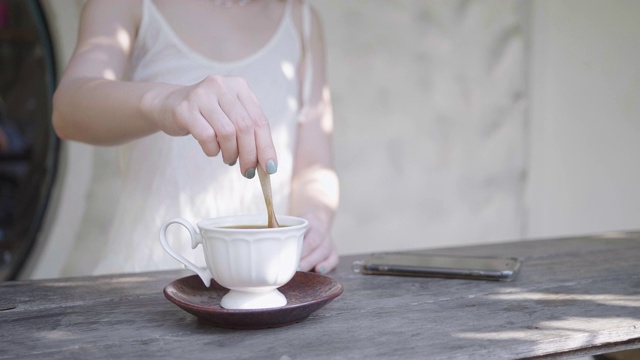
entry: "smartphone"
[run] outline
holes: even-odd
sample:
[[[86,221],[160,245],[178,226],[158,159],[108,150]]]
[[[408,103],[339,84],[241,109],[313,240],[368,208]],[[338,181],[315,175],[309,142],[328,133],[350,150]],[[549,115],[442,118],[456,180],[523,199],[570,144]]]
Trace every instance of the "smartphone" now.
[[[373,254],[363,261],[355,261],[352,267],[354,272],[365,274],[410,276],[429,277],[436,277],[504,281],[510,281],[514,279],[522,263],[518,258],[508,257],[488,257],[433,254],[421,253],[399,253],[381,253]]]

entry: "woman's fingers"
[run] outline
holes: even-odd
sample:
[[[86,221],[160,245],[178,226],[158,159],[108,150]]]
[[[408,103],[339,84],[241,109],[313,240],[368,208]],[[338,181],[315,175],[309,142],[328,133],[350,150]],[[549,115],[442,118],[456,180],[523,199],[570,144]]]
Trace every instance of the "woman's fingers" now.
[[[209,126],[213,129],[216,134],[216,140],[221,150],[224,164],[234,164],[238,157],[238,147],[237,142],[236,129],[234,124],[220,104],[220,100],[217,101],[212,101],[203,105],[201,108],[202,115],[207,119]]]
[[[196,101],[201,103],[199,107],[202,115],[212,129],[224,162],[231,165],[239,158],[241,173],[248,178],[253,178],[259,162],[269,174],[275,173],[277,168],[277,160],[269,124],[255,96],[244,79],[240,78],[212,76],[200,83],[193,92]],[[211,134],[201,128],[198,123],[198,135],[192,133],[199,142],[207,155],[211,155],[215,149],[209,142]],[[207,94],[206,100],[199,99],[203,93]]]
[[[333,269],[338,265],[339,259],[338,255],[334,247],[334,249],[329,256],[329,257],[322,261],[317,264],[314,269],[317,272],[321,274],[325,274]]]
[[[272,174],[276,172],[277,168],[277,157],[271,134],[270,124],[263,112],[256,97],[249,87],[247,83],[243,81],[238,84],[237,93],[237,97],[251,120],[253,125],[253,135],[255,138],[255,143],[257,154],[257,160],[264,168],[268,174]]]
[[[301,258],[299,268],[304,271],[314,270],[320,273],[325,273],[333,269],[337,265],[338,261],[337,253],[331,240],[328,236],[321,244],[305,256]]]
[[[302,271],[314,270],[321,273],[325,273],[336,267],[338,260],[337,253],[333,242],[330,236],[326,235],[311,228],[304,239],[302,253],[299,266]]]
[[[218,101],[222,109],[233,125],[234,131],[235,148],[227,147],[221,142],[221,146],[223,154],[227,151],[231,152],[239,158],[241,172],[248,178],[254,177],[258,160],[254,130],[254,123],[235,93],[227,92],[219,96]]]
[[[211,126],[207,120],[199,112],[193,115],[194,120],[191,125],[191,129],[190,131],[193,137],[197,140],[204,152],[208,156],[217,156],[220,152],[220,147],[217,138],[215,130]]]

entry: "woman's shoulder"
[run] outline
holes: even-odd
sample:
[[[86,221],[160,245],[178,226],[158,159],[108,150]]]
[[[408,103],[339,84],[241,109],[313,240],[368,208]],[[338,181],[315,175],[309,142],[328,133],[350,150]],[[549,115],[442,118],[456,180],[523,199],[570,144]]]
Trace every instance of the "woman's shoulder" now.
[[[285,1],[292,1],[292,12],[294,21],[298,29],[303,29],[306,21],[310,22],[311,28],[317,28],[320,23],[320,16],[317,10],[309,0],[282,0]]]
[[[103,6],[119,8],[127,8],[131,10],[131,11],[135,11],[139,12],[142,6],[143,1],[152,1],[150,0],[84,0],[85,6]]]
[[[112,18],[114,20],[126,21],[136,25],[139,24],[142,14],[143,2],[149,0],[87,0],[84,5],[83,10],[83,17],[96,17],[104,19],[106,17]]]

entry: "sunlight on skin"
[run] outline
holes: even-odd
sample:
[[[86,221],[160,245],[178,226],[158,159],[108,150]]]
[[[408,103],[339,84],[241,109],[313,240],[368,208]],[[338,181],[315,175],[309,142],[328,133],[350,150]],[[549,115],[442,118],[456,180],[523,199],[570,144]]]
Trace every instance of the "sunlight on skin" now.
[[[116,80],[116,75],[114,70],[109,68],[103,71],[103,78],[109,80]]]
[[[288,96],[290,97],[287,97],[287,103],[290,111],[294,112],[297,111],[298,107],[298,103],[296,99],[292,96]]]
[[[107,80],[117,80],[117,71],[112,67],[106,67],[106,65],[110,60],[111,54],[113,51],[124,54],[129,54],[132,46],[132,40],[128,32],[122,27],[115,28],[115,39],[108,37],[99,37],[87,42],[83,47],[77,49],[77,53],[82,53],[86,51],[91,51],[96,48],[101,48],[105,50],[98,52],[93,51],[91,54],[91,61],[95,64],[104,63],[105,67],[102,72],[102,77]]]
[[[107,37],[96,37],[98,38],[93,38],[89,41],[86,42],[83,46],[78,48],[77,52],[80,53],[94,49],[96,46],[105,47],[112,47],[116,48],[121,51],[125,51],[120,44]]]
[[[321,121],[321,125],[323,130],[326,134],[333,134],[333,122],[332,113],[331,109],[327,109],[330,111],[326,111]],[[329,89],[326,85],[323,89],[322,97],[324,104],[331,104],[331,98]]]
[[[308,197],[323,204],[334,211],[337,210],[339,202],[339,198],[330,194],[339,194],[339,183],[338,178],[335,172],[328,169],[317,167],[313,167],[303,174],[302,173],[297,181],[298,186],[302,186],[306,188],[311,189],[308,193]],[[310,176],[304,176],[308,174]]]
[[[118,44],[119,44],[122,51],[126,53],[130,52],[131,46],[131,38],[129,34],[124,28],[120,27],[119,27],[116,32],[116,36]]]
[[[291,62],[285,61],[281,63],[281,68],[283,73],[288,80],[292,80],[294,78],[295,74],[295,69],[294,65]]]
[[[319,124],[323,132],[328,135],[332,134],[334,129],[332,112],[330,91],[328,87],[324,86],[322,93],[322,100],[320,101],[314,106],[309,107],[305,109],[307,113],[305,117],[306,121],[317,121],[314,119],[320,118]]]
[[[117,45],[122,52],[126,54],[130,52],[132,44],[131,38],[128,32],[122,27],[118,27],[116,31],[116,37]],[[103,77],[108,80],[116,80],[117,76],[115,70],[111,68],[106,68],[103,73]]]
[[[109,55],[104,53],[96,54],[98,53],[94,53],[90,54],[90,59],[94,62],[98,63],[102,63],[108,61],[109,57]],[[79,50],[79,52],[82,52],[84,50]]]
[[[491,298],[499,300],[508,300],[512,301],[516,300],[539,301],[564,301],[568,300],[579,301],[588,301],[600,304],[614,306],[636,307],[640,307],[640,295],[601,294],[570,294],[548,293],[525,292],[523,293],[509,293],[492,295]]]
[[[95,49],[97,47],[114,48],[121,52],[126,54],[130,52],[131,48],[131,40],[129,36],[124,29],[121,28],[116,31],[116,38],[115,42],[112,38],[106,37],[98,37],[86,42],[83,46],[77,49],[78,53]]]
[[[337,209],[339,204],[339,181],[335,170],[318,164],[305,164],[301,167],[305,170],[299,172],[296,176],[293,185],[294,189],[298,189],[303,188],[305,193],[306,201],[321,204],[334,213]],[[322,92],[322,98],[314,106],[308,107],[304,110],[306,112],[303,118],[306,126],[313,129],[316,132],[322,132],[328,136],[331,136],[333,132],[333,121],[329,88],[325,86]]]

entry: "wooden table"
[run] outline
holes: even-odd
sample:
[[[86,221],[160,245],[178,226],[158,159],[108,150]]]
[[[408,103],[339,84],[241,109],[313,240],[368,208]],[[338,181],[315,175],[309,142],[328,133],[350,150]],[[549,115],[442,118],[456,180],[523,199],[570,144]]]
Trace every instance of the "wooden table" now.
[[[436,250],[442,253],[515,256],[525,259],[519,277],[511,283],[481,281],[360,275],[350,272],[350,262],[363,257],[344,257],[338,270],[330,274],[344,285],[344,294],[303,321],[294,325],[275,329],[243,331],[212,328],[163,298],[162,288],[171,281],[191,273],[180,271],[36,281],[10,282],[0,285],[0,303],[16,302],[17,308],[0,312],[0,359],[44,358],[49,359],[136,359],[140,358],[229,359],[267,358],[272,359],[370,359],[374,358],[485,359],[544,357],[565,358],[640,347],[640,232],[573,238],[541,240]]]

